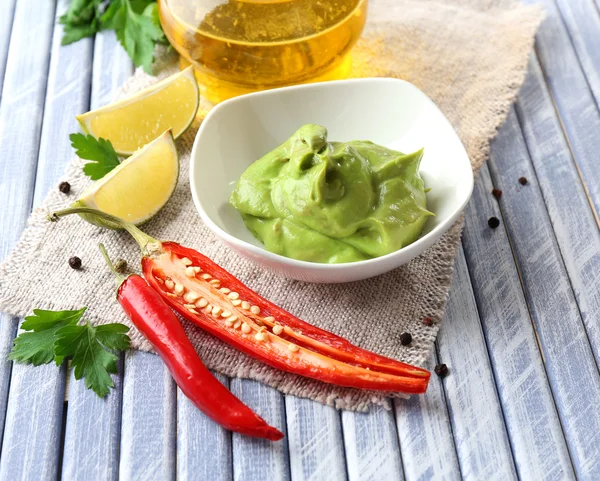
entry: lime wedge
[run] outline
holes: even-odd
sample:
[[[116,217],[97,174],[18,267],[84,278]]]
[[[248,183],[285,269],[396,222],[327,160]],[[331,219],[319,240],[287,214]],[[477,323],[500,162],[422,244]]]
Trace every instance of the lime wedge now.
[[[165,205],[173,193],[177,184],[179,173],[179,161],[175,144],[171,132],[167,131],[138,151],[101,179],[88,188],[72,206],[77,207],[88,207],[97,209],[120,218],[129,223],[137,225],[149,220]],[[82,214],[85,220],[103,227],[115,228],[87,214]]]
[[[190,126],[196,115],[199,103],[199,95],[197,83],[192,68],[190,67],[161,81],[154,85],[127,98],[93,111],[77,116],[83,130],[97,138],[104,138],[110,140],[116,152],[121,155],[127,156],[154,139],[163,132],[170,129],[174,138],[178,138]]]

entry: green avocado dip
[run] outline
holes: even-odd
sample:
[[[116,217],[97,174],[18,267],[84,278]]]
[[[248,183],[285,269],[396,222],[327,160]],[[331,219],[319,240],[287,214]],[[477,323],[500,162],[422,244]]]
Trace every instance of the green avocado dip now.
[[[327,142],[327,129],[321,126],[308,124],[302,127],[284,143],[253,163],[241,176],[230,198],[230,204],[240,212],[247,228],[269,251],[295,259],[321,263],[346,263],[373,258],[393,252],[413,242],[420,236],[428,216],[434,215],[427,210],[424,183],[418,172],[423,151],[405,154],[380,146],[368,141]]]

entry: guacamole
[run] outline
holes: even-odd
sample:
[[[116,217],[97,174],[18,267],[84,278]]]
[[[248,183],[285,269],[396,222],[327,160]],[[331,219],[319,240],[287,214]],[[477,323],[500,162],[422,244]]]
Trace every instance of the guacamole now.
[[[427,210],[424,183],[418,171],[423,151],[405,154],[375,144],[369,141],[327,142],[327,128],[309,124],[302,127],[284,143],[252,164],[241,176],[230,198],[230,204],[240,212],[247,228],[262,242],[267,250],[295,259],[323,263],[340,263],[364,260],[391,253],[415,241],[420,235],[428,216],[433,215]]]

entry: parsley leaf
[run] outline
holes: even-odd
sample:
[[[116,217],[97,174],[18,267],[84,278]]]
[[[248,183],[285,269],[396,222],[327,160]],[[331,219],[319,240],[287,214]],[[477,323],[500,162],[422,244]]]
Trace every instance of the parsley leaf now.
[[[84,165],[83,172],[93,180],[97,180],[103,177],[120,164],[120,160],[113,147],[110,141],[102,138],[97,139],[91,135],[86,135],[78,133],[74,133],[69,136],[72,147],[76,150],[76,154],[83,159],[93,161]]]
[[[54,359],[59,366],[67,356],[72,359],[71,363],[77,381],[83,377],[86,388],[91,389],[101,397],[106,396],[114,384],[109,374],[118,372],[116,362],[118,358],[112,351],[129,349],[130,339],[127,335],[129,328],[122,324],[116,323],[97,326],[93,326],[88,322],[78,325],[86,309],[76,310],[54,311],[34,310],[34,315],[26,317],[20,328],[27,331],[20,333],[15,340],[9,359],[22,363],[32,364],[36,366],[49,363]]]
[[[77,323],[81,318],[86,308],[78,310],[52,311],[42,310],[34,310],[34,315],[26,317],[21,326],[21,330],[30,331],[22,333],[15,339],[13,349],[9,355],[9,359],[22,363],[32,364],[35,366],[48,363],[54,359],[59,366],[62,362],[63,358],[59,356],[55,359],[54,346],[56,332],[60,329],[68,325]]]
[[[117,373],[116,362],[119,358],[108,349],[115,349],[124,350],[129,348],[129,338],[125,333],[129,330],[126,326],[116,323],[95,327],[88,323],[82,325],[69,325],[58,330],[56,334],[55,355],[72,358],[71,365],[74,370],[75,379],[80,380],[83,376],[86,388],[91,389],[100,397],[106,396],[114,385],[109,373]]]
[[[157,21],[157,17],[154,13],[153,0],[113,0],[108,8],[101,18],[103,28],[114,29],[119,41],[137,66],[142,66],[146,72],[151,73],[151,65],[154,59],[153,54],[156,43],[165,43],[164,33]]]
[[[86,37],[92,36],[101,29],[101,25],[100,18],[102,14],[104,0],[72,0],[67,10],[59,19],[59,23],[64,24],[63,37],[61,41],[61,45],[67,45]]]

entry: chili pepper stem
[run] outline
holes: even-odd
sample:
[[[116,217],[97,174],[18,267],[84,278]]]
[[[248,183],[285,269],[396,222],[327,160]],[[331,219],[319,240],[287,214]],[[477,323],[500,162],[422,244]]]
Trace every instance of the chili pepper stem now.
[[[56,222],[62,217],[74,214],[86,214],[95,216],[102,220],[112,223],[128,232],[138,244],[144,253],[150,255],[158,252],[162,252],[161,243],[156,239],[143,232],[133,224],[128,223],[117,217],[95,209],[86,207],[73,207],[56,211],[47,216],[48,220],[52,222]]]
[[[119,286],[127,279],[121,275],[121,274],[117,272],[111,260],[105,247],[102,243],[99,243],[98,246],[105,260],[107,265],[116,278]]]

